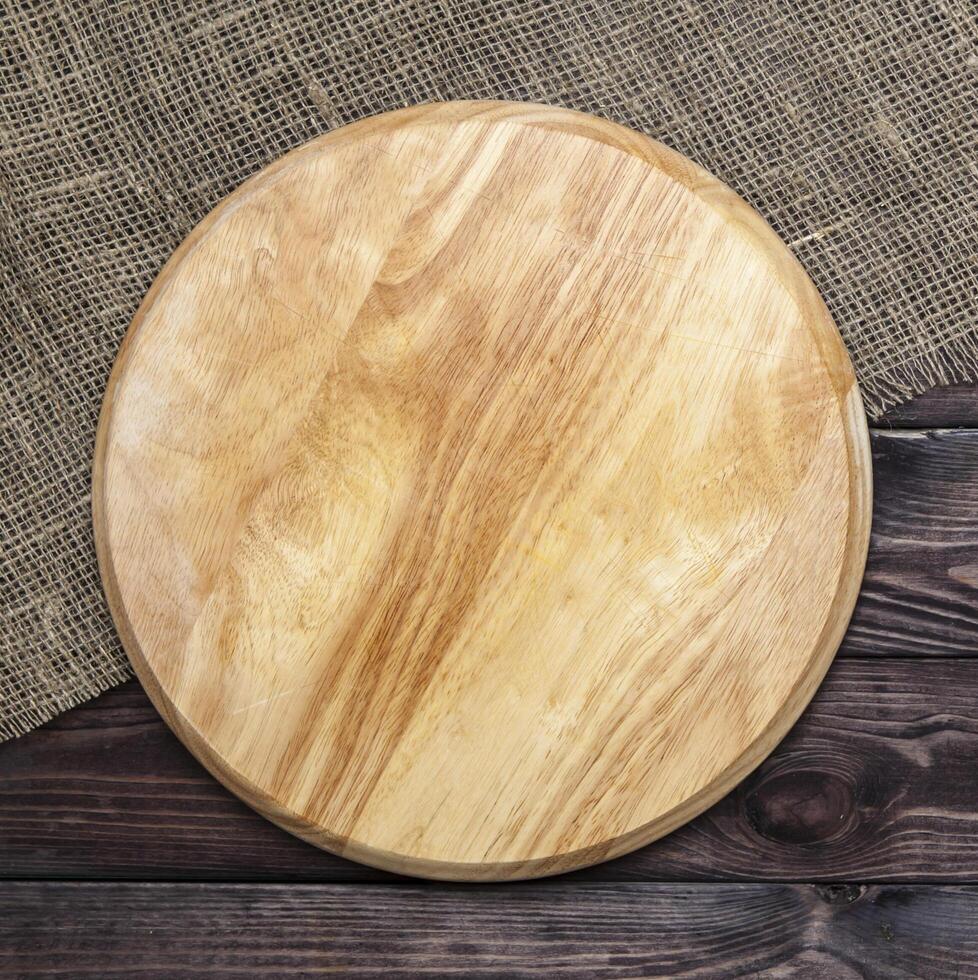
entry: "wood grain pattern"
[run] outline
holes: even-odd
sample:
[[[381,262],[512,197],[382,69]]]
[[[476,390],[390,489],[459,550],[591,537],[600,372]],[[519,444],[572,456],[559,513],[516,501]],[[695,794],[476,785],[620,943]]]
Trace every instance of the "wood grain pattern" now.
[[[969,977],[978,969],[978,888],[925,886],[689,885],[526,885],[492,889],[323,886],[22,883],[0,885],[0,976],[35,976],[158,977],[350,976],[633,977],[803,977],[829,980]]]
[[[621,858],[576,873],[574,878],[605,881],[759,880],[778,881],[978,881],[978,675],[972,662],[892,660],[838,660],[799,723],[757,772],[703,815],[661,840]],[[261,819],[217,784],[192,758],[169,731],[134,682],[70,712],[29,736],[0,746],[0,877],[39,877],[359,881],[384,881],[391,876],[313,849]]]
[[[613,857],[668,832],[720,797],[773,748],[808,701],[838,646],[858,590],[870,527],[868,441],[857,389],[842,342],[806,275],[760,218],[721,184],[663,146],[606,122],[563,110],[497,103],[463,103],[404,110],[328,134],[257,176],[201,223],[160,276],[133,323],[111,380],[99,433],[93,498],[102,575],[120,634],[147,690],[178,735],[223,781],[276,822],[326,848],[380,867],[440,878],[487,879],[546,875]]]
[[[933,431],[872,432],[874,480],[873,529],[870,552],[860,595],[840,653],[867,656],[978,656],[978,438],[973,431]]]
[[[902,404],[889,409],[875,424],[882,428],[936,428],[940,427],[959,428],[978,428],[978,386],[967,384],[940,386],[929,390]]]

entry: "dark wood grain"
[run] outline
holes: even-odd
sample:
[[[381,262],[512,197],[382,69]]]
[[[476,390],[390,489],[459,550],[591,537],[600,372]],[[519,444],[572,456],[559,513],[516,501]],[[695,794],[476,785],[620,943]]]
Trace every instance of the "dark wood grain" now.
[[[874,508],[872,537],[863,588],[839,655],[880,656],[975,656],[978,652],[978,430],[942,431],[873,431]]]
[[[973,976],[978,967],[978,888],[922,886],[692,885],[516,885],[480,888],[290,885],[10,883],[0,886],[0,976],[145,977],[309,976],[324,973],[364,976],[716,977],[900,978]]]
[[[978,427],[978,385],[961,384],[931,389],[907,402],[892,408],[873,424],[880,428],[900,427],[905,428]]]
[[[966,881],[978,879],[978,675],[973,660],[852,660],[837,662],[800,723],[758,771],[711,810],[668,837],[628,856],[575,874],[576,879],[623,881],[688,880],[784,880]],[[0,745],[0,874],[9,878],[35,877],[367,881],[390,877],[315,849],[265,822],[217,785],[166,728],[135,683],[130,683],[18,740]]]

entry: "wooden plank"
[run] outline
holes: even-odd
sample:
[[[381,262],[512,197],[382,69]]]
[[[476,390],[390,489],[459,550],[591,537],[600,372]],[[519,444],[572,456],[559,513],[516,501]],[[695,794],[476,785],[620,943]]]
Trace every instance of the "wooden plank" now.
[[[911,978],[972,976],[978,968],[978,887],[899,886],[540,884],[470,888],[268,885],[25,882],[0,885],[0,976],[147,977],[305,976],[322,973],[363,976],[624,977],[722,976]]]
[[[978,431],[971,430],[873,432],[874,510],[870,551],[860,597],[841,650],[841,656],[975,656],[978,652],[978,449]]]
[[[978,427],[978,384],[961,384],[932,389],[903,404],[892,408],[872,425],[879,428],[909,428]]]
[[[576,873],[577,878],[595,880],[846,880],[905,881],[978,880],[978,673],[972,660],[839,660],[801,721],[761,769],[712,809],[668,837],[621,859]],[[0,875],[8,877],[99,877],[349,881],[390,880],[386,875],[316,850],[268,824],[221,788],[171,735],[137,686],[132,682],[22,738],[0,745]]]

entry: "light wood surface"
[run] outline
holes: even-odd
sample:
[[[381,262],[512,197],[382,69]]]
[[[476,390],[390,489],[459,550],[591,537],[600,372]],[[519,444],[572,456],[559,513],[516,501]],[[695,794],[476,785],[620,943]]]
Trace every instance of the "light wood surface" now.
[[[564,110],[502,103],[458,103],[409,109],[342,128],[287,156],[235,192],[192,233],[154,283],[128,333],[107,390],[96,452],[93,499],[100,564],[112,612],[140,678],[168,723],[215,775],[270,819],[336,853],[396,871],[442,878],[493,879],[550,874],[618,855],[666,833],[716,800],[770,751],[807,703],[836,650],[855,601],[868,543],[871,492],[867,429],[848,358],[825,308],[795,260],[757,215],[718,181],[663,146],[610,123]]]

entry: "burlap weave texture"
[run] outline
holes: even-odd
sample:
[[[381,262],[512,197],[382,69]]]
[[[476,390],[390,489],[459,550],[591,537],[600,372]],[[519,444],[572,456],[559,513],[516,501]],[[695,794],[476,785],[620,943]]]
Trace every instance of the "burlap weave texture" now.
[[[603,115],[652,135],[704,165],[750,201],[788,242],[821,290],[849,345],[870,414],[941,381],[974,379],[978,371],[978,15],[964,0],[819,2],[527,2],[391,3],[204,0],[10,2],[0,17],[0,367],[5,399],[0,433],[3,630],[0,636],[0,738],[20,733],[128,675],[102,596],[90,530],[90,466],[100,399],[121,337],[150,282],[188,231],[236,185],[279,155],[334,126],[399,106],[440,99],[503,98],[563,105]]]

